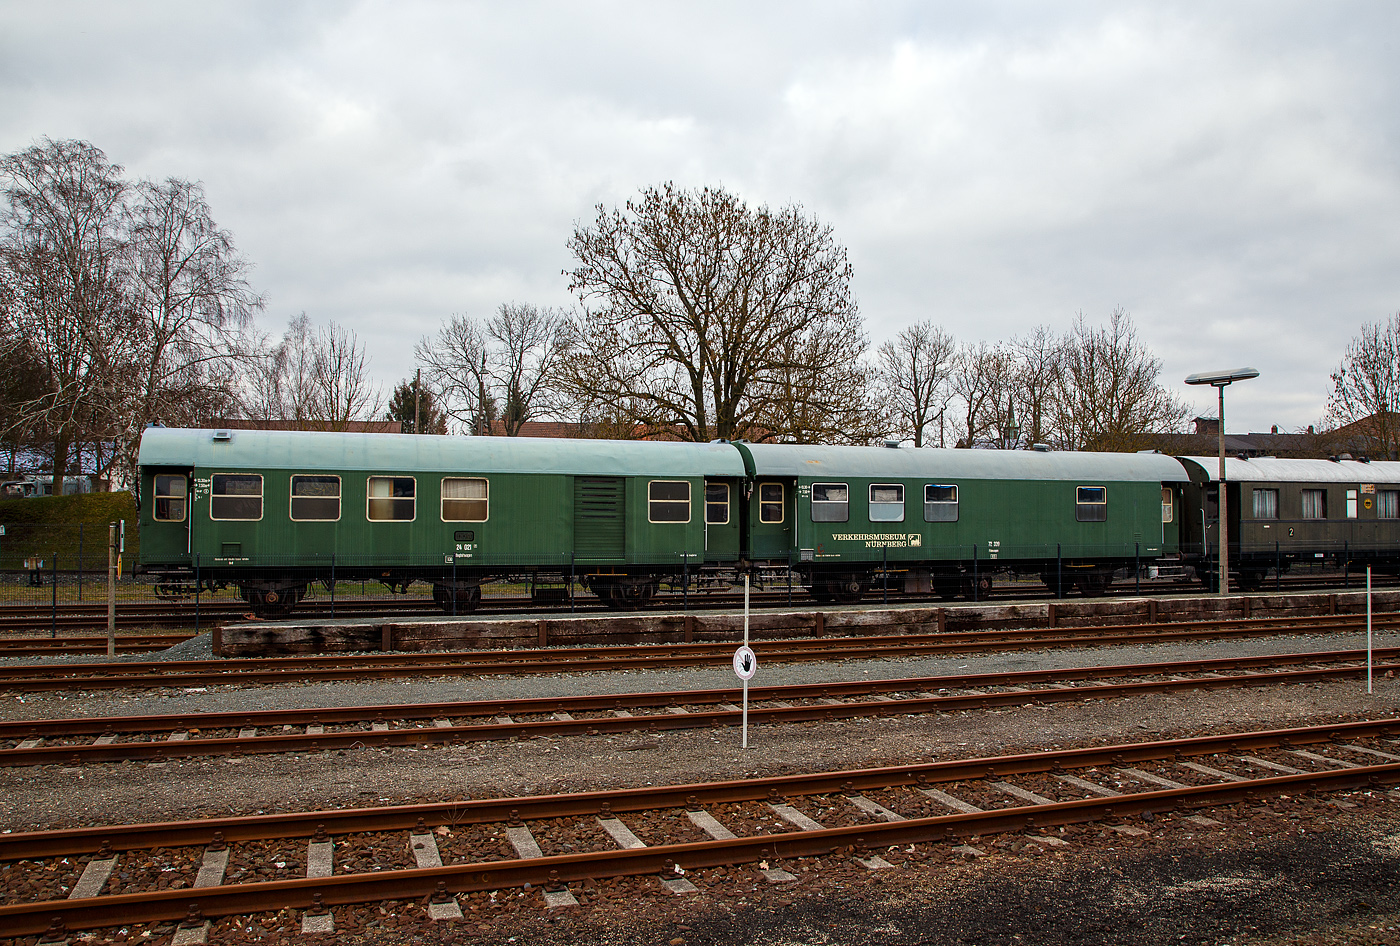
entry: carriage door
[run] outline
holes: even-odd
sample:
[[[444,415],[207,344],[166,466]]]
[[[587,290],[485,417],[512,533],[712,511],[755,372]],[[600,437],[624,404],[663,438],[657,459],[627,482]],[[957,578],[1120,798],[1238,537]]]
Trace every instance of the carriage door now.
[[[711,562],[735,561],[739,558],[741,521],[740,512],[744,506],[739,501],[740,482],[734,479],[705,479],[705,560]]]
[[[749,502],[750,532],[750,555],[754,560],[771,559],[787,560],[794,547],[795,508],[794,481],[760,479],[755,482],[753,494]]]
[[[194,471],[190,468],[166,467],[144,467],[142,471],[142,525],[150,527],[142,529],[142,553],[154,562],[174,560],[192,553],[191,523],[191,489]]]
[[[581,477],[574,478],[574,552],[580,563],[621,563],[625,558],[625,481],[619,477]]]

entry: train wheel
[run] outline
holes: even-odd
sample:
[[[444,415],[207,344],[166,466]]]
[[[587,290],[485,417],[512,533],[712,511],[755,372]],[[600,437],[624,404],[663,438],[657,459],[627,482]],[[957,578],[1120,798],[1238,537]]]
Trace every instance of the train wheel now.
[[[942,578],[934,580],[934,590],[938,597],[943,600],[952,600],[956,598],[960,591],[960,581],[956,578]]]
[[[821,603],[830,603],[833,599],[831,591],[827,583],[819,580],[814,580],[809,590],[811,597]]]
[[[260,617],[270,619],[279,619],[289,614],[303,595],[306,586],[293,586],[289,588],[277,589],[257,589],[248,591],[248,599],[254,613]]]
[[[854,576],[847,576],[831,582],[828,587],[832,589],[832,596],[835,602],[842,604],[850,604],[859,603],[866,591],[866,584]]]
[[[480,605],[481,595],[480,586],[460,587],[455,590],[455,603],[452,589],[442,584],[434,584],[432,596],[436,605],[446,613],[462,613],[474,611]]]

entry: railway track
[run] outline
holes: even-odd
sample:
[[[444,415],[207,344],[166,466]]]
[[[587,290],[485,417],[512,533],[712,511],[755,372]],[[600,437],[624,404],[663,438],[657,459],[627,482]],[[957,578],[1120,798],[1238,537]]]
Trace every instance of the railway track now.
[[[401,652],[338,656],[311,656],[180,661],[128,661],[109,663],[17,664],[0,667],[0,690],[24,692],[298,682],[434,676],[587,672],[727,665],[735,643],[729,642],[410,653]],[[1062,647],[1173,642],[1287,634],[1352,632],[1364,627],[1364,618],[1355,614],[1310,617],[1264,618],[1225,622],[1183,622],[873,636],[804,638],[752,642],[756,652],[763,661],[786,662],[942,656],[990,651],[1033,650]],[[1375,616],[1373,625],[1382,631],[1400,626],[1400,613]]]
[[[282,753],[446,744],[539,737],[738,726],[741,718],[737,687],[720,689],[503,700],[296,709],[188,715],[142,715],[0,722],[0,767],[130,761],[163,761],[181,757]],[[1362,675],[1366,669],[1366,651],[1339,651],[1106,666],[750,688],[747,719],[757,725],[921,714],[1126,697],[1150,693],[1295,684]],[[1374,651],[1375,673],[1400,671],[1400,647]]]
[[[796,881],[806,858],[836,858],[869,870],[923,868],[999,833],[1015,833],[1023,843],[1044,848],[1073,847],[1062,827],[1095,821],[1120,834],[1163,833],[1183,821],[1205,831],[1221,822],[1194,812],[1248,800],[1295,798],[1301,794],[1383,790],[1400,782],[1400,719],[1387,719],[764,778],[616,790],[130,825],[106,825],[0,835],[6,902],[0,909],[0,937],[44,935],[57,942],[70,931],[120,925],[127,928],[179,922],[173,942],[201,942],[224,916],[258,917],[284,932],[327,933],[358,925],[365,905],[390,901],[422,922],[452,923],[465,917],[463,908],[508,890],[550,909],[576,904],[581,884],[628,876],[679,896],[691,895],[740,868],[761,884]]]
[[[101,629],[107,627],[106,602],[0,606],[0,635],[28,635]],[[305,599],[291,614],[296,619],[385,616],[444,613],[429,597],[402,596],[391,599],[343,598],[332,603],[328,598]],[[117,627],[193,626],[196,611],[193,599],[118,602]],[[742,607],[742,593],[706,592],[684,596],[669,592],[657,597],[651,609],[722,609]],[[1159,579],[1142,581],[1140,590],[1128,582],[1108,587],[1105,596],[1199,594],[1198,585]],[[480,616],[542,611],[541,603],[527,596],[486,598],[472,614]],[[982,602],[1053,600],[1055,596],[1039,583],[998,585]],[[240,600],[217,599],[200,603],[199,621],[215,623],[238,619],[250,613],[250,605]],[[814,603],[801,586],[751,592],[751,605],[758,608]],[[1360,578],[1285,577],[1277,586],[1284,592],[1361,587]],[[885,601],[906,604],[944,604],[949,600],[930,594],[908,594],[892,588],[885,592],[876,584],[861,602],[868,606]],[[584,613],[610,613],[591,593],[581,592],[573,604],[553,609]],[[1376,575],[1375,588],[1396,586],[1400,579]],[[1266,594],[1274,590],[1274,581],[1261,590],[1237,594]]]

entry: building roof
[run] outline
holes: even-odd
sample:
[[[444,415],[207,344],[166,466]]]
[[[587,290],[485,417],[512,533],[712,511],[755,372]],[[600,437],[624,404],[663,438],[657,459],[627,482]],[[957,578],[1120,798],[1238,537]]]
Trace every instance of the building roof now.
[[[1400,483],[1400,462],[1390,461],[1363,462],[1349,459],[1337,460],[1260,457],[1249,459],[1226,456],[1226,480],[1238,482],[1349,483]],[[1193,456],[1180,458],[1197,482],[1216,482],[1219,478],[1219,457]]]

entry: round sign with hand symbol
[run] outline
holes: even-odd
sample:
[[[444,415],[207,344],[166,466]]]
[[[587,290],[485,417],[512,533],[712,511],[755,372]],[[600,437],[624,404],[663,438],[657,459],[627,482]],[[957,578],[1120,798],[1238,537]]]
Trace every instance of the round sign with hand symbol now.
[[[733,667],[737,677],[746,681],[752,678],[756,672],[757,662],[756,656],[749,646],[745,645],[738,648],[734,654],[733,661]]]

